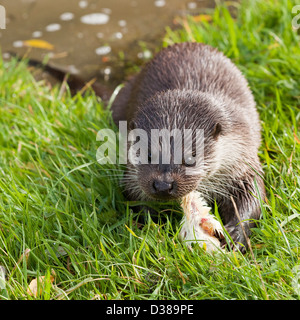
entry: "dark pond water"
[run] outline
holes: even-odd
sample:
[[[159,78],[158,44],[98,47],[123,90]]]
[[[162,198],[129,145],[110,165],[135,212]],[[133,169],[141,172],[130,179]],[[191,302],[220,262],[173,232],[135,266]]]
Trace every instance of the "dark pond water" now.
[[[50,64],[63,70],[79,75],[85,79],[95,77],[99,80],[115,84],[124,78],[126,61],[135,64],[142,63],[150,57],[154,49],[160,42],[167,25],[174,27],[174,20],[176,16],[183,16],[187,14],[200,14],[204,8],[213,7],[215,1],[207,0],[106,0],[2,0],[0,4],[6,8],[6,30],[0,30],[0,41],[2,53],[7,58],[7,52],[15,52],[21,56],[26,53],[32,58],[43,60],[47,54]]]

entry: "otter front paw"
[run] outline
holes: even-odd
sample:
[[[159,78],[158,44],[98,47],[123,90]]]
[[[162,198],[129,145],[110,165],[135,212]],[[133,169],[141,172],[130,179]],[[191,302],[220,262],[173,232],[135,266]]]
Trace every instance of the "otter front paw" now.
[[[238,249],[241,253],[245,253],[248,248],[247,238],[246,238],[243,230],[240,224],[235,224],[229,223],[224,226],[231,238],[233,242],[233,243],[230,244],[231,249],[236,250],[234,249]],[[249,233],[249,226],[245,223],[244,222],[243,226],[247,236],[248,236],[247,233]],[[228,245],[225,239],[225,237],[221,242],[221,247],[223,248]]]

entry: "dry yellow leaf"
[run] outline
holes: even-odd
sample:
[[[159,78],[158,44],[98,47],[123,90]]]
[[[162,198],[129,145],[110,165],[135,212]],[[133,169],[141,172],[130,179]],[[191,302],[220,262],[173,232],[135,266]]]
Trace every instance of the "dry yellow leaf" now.
[[[204,21],[208,22],[212,20],[212,16],[211,15],[203,14],[199,14],[201,15],[193,16],[192,19],[196,22],[200,22]]]
[[[23,45],[28,47],[41,48],[39,49],[53,50],[54,48],[54,46],[48,42],[44,40],[34,39],[30,39],[32,40],[27,40],[23,41]]]
[[[47,280],[45,276],[41,276],[38,278],[36,278],[31,281],[28,288],[27,289],[27,293],[32,296],[37,297],[37,296],[42,294],[44,288]],[[54,282],[54,277],[52,274],[49,279],[51,284]],[[38,290],[39,288],[39,292]]]

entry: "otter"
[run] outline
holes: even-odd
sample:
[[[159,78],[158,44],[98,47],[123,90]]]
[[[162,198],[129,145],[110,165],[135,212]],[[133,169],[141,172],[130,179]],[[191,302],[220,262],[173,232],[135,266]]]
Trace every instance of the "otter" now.
[[[114,122],[127,121],[129,129],[141,128],[151,135],[151,129],[182,129],[189,128],[193,130],[202,129],[204,133],[204,154],[202,164],[190,165],[187,160],[178,165],[171,156],[170,164],[162,164],[161,159],[155,164],[150,163],[151,155],[149,150],[149,164],[133,164],[129,162],[124,175],[125,191],[129,200],[178,200],[194,190],[200,191],[206,202],[213,206],[215,201],[224,226],[238,249],[244,253],[248,246],[247,238],[250,234],[255,220],[259,219],[261,214],[260,199],[264,199],[265,193],[262,168],[258,156],[258,151],[261,141],[261,130],[259,117],[253,95],[244,76],[231,60],[215,48],[205,44],[187,42],[175,44],[164,49],[155,55],[153,59],[144,66],[139,73],[129,80],[117,95],[111,107]],[[174,151],[175,145],[171,143],[170,153]],[[224,238],[221,245],[227,246]],[[193,173],[187,175],[186,168]]]

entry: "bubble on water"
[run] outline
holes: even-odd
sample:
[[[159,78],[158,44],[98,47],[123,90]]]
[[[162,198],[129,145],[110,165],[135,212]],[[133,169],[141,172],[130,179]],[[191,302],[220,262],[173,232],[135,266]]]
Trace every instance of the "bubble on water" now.
[[[140,52],[137,54],[138,58],[143,59],[150,59],[152,56],[152,54],[150,50],[146,50],[142,52]]]
[[[96,34],[97,38],[102,39],[104,37],[104,33],[100,32],[99,32]]]
[[[96,50],[95,51],[97,55],[105,55],[110,53],[111,51],[111,47],[109,46],[103,46],[96,48]]]
[[[69,21],[73,19],[74,18],[74,14],[70,12],[66,12],[60,15],[60,19],[63,21]]]
[[[193,2],[191,2],[187,4],[187,7],[190,9],[196,9],[197,7],[197,3]]]
[[[113,34],[113,37],[116,39],[122,39],[123,38],[123,34],[121,32],[117,32]]]
[[[106,67],[103,71],[104,74],[106,75],[110,75],[111,73],[111,68],[110,67]]]
[[[156,7],[161,7],[165,6],[166,3],[165,0],[156,0],[154,3]]]
[[[80,19],[82,23],[92,25],[100,25],[105,24],[109,21],[109,17],[107,14],[101,13],[93,13],[81,17],[81,19]]]
[[[81,9],[82,7],[82,9],[87,7],[88,6],[88,2],[84,0],[81,1],[80,0],[78,4]]]
[[[152,56],[152,52],[149,50],[145,50],[143,53],[145,59],[150,59]]]
[[[109,15],[110,13],[111,15],[112,10],[108,8],[104,8],[103,7],[102,12]]]
[[[57,31],[61,29],[61,25],[57,23],[52,23],[54,24],[48,24],[50,25],[46,26],[45,30],[49,32],[53,32]]]
[[[13,47],[18,48],[23,47],[23,41],[17,40],[19,41],[14,41],[13,43]]]
[[[121,21],[118,21],[119,26],[121,27],[125,27],[127,24],[128,23],[124,20],[119,20]]]
[[[35,31],[32,33],[32,37],[34,38],[38,38],[42,36],[44,34],[40,31]]]
[[[4,53],[3,53],[2,57],[5,59],[10,59],[11,57],[10,53],[6,52]]]
[[[111,67],[106,67],[103,71],[104,76],[104,80],[107,81],[111,78],[110,77],[112,71]]]

